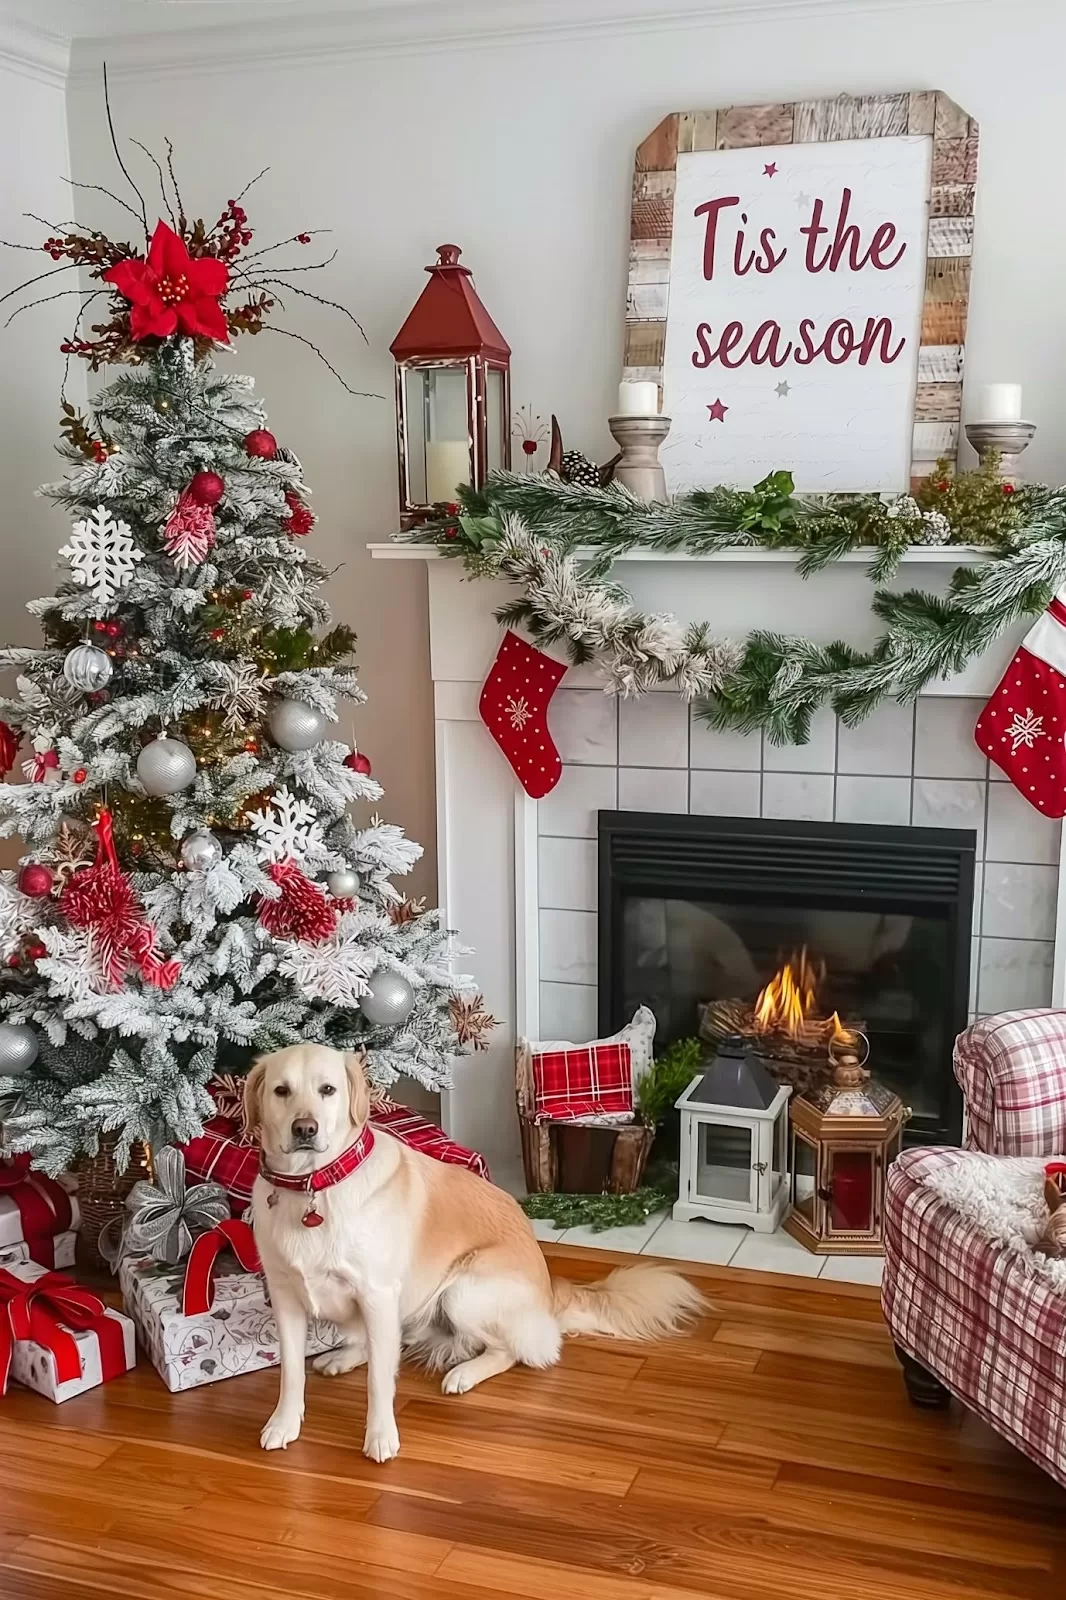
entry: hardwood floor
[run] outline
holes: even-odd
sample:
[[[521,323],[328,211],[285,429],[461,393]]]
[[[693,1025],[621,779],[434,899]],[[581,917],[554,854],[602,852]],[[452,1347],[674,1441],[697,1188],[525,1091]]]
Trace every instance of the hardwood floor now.
[[[15,1387],[0,1404],[0,1598],[6,1600],[344,1600],[690,1600],[695,1594],[711,1600],[951,1600],[1049,1596],[1061,1590],[1066,1568],[1066,1494],[962,1409],[925,1415],[910,1408],[873,1289],[700,1267],[692,1271],[714,1300],[714,1314],[689,1338],[652,1346],[569,1340],[561,1366],[547,1373],[509,1372],[462,1398],[446,1399],[429,1378],[404,1373],[400,1391],[401,1457],[380,1468],[361,1457],[364,1376],[310,1380],[303,1438],[282,1455],[259,1452],[257,1432],[274,1404],[277,1376],[267,1372],[170,1397],[150,1366],[60,1408]],[[624,1258],[549,1246],[553,1272],[587,1280]]]

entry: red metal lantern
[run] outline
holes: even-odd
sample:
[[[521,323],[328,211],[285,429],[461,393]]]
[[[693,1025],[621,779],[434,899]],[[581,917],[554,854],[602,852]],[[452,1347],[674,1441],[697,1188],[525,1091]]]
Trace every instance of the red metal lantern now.
[[[459,264],[460,248],[448,243],[437,248],[438,263],[426,269],[431,278],[390,348],[396,362],[396,381],[401,522],[406,529],[433,515],[435,508],[454,501],[460,483],[481,487],[491,470],[510,467],[510,408],[509,365],[510,349],[476,293],[470,271]]]

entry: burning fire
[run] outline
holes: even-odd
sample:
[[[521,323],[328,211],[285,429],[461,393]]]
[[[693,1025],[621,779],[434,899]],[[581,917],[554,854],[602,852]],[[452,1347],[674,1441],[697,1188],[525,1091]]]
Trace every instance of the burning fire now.
[[[835,1010],[829,1017],[817,1016],[818,991],[826,976],[825,962],[811,962],[805,945],[797,955],[795,951],[759,994],[753,1009],[753,1029],[758,1034],[782,1034],[802,1045],[817,1048],[836,1043],[854,1045],[857,1041],[857,1033],[843,1025]]]

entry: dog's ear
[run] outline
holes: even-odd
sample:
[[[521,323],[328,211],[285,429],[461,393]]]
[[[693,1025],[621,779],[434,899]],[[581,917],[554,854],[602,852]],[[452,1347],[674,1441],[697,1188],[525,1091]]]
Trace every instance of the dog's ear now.
[[[261,1057],[254,1064],[245,1079],[243,1097],[243,1111],[245,1130],[249,1138],[258,1139],[262,1117],[261,1095],[266,1071],[268,1057]]]
[[[366,1054],[362,1049],[345,1052],[344,1058],[349,1087],[351,1121],[354,1127],[362,1128],[369,1119],[370,1107],[370,1093],[364,1069]]]

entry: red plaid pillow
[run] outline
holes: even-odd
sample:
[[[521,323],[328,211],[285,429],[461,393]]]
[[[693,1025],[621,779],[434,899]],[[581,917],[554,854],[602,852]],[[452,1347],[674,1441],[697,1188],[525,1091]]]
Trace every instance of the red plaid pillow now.
[[[632,1062],[630,1045],[623,1043],[604,1043],[561,1050],[533,1052],[531,1057],[534,1097],[534,1112],[537,1120],[573,1120],[596,1116],[624,1116],[633,1112]]]
[[[236,1119],[219,1116],[205,1123],[202,1135],[184,1147],[187,1175],[192,1179],[218,1182],[229,1194],[235,1214],[241,1212],[249,1201],[258,1169],[259,1145],[247,1142]],[[438,1126],[401,1105],[386,1099],[375,1105],[370,1119],[374,1127],[383,1129],[407,1145],[445,1163],[461,1165],[488,1180],[489,1170],[483,1156],[449,1139]]]

